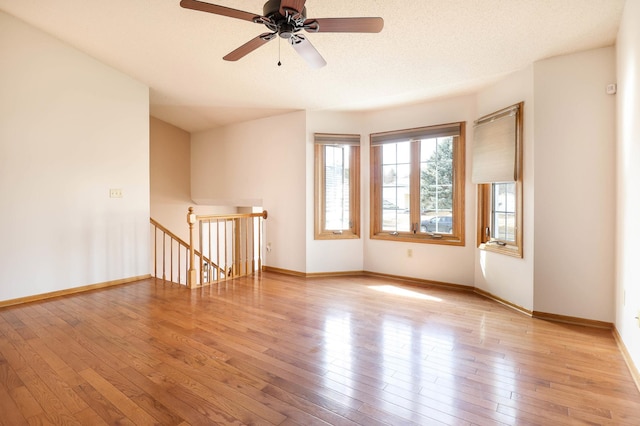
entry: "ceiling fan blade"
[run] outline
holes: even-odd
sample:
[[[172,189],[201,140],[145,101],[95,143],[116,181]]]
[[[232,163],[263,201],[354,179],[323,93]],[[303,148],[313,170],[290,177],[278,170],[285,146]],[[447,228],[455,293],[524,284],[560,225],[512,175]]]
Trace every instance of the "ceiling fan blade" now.
[[[304,28],[309,32],[343,32],[366,33],[378,33],[384,28],[384,20],[379,17],[355,17],[353,18],[329,18],[307,19],[304,23]]]
[[[272,33],[263,33],[226,55],[222,59],[229,61],[236,61],[242,58],[253,51],[265,44],[269,41],[273,39],[276,35]]]
[[[304,8],[306,0],[281,0],[280,11],[281,16],[286,16],[287,9],[294,10],[298,13],[302,12]]]
[[[195,0],[181,0],[180,5],[184,8],[211,13],[234,18],[255,22],[255,19],[260,17],[260,15],[250,13],[239,10]]]
[[[321,68],[326,65],[326,61],[309,41],[305,36],[297,35],[291,39],[291,43],[293,47],[300,56],[313,68]]]

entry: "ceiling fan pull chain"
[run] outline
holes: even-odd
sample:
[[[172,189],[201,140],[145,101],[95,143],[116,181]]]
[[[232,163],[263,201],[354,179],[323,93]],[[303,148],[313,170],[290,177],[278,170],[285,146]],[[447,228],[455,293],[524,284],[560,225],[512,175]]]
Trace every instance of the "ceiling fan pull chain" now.
[[[278,38],[278,60],[279,58],[277,65],[280,66],[282,65],[281,60],[281,41],[279,37]]]

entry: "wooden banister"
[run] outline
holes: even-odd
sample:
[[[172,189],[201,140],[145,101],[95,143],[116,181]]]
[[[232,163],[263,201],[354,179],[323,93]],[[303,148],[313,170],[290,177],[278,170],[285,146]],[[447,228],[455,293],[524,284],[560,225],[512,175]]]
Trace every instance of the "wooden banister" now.
[[[187,222],[189,226],[189,257],[188,286],[191,288],[216,282],[239,276],[249,275],[262,270],[262,236],[263,228],[262,221],[268,217],[267,211],[257,213],[212,215],[195,215],[193,207],[189,207],[187,215]],[[195,259],[197,252],[195,248],[195,227],[197,223],[199,234],[200,253],[206,254],[211,260],[207,261],[203,254],[199,256],[200,260],[199,276],[195,264]]]
[[[173,233],[165,227],[158,222],[152,218],[150,218],[150,223],[163,232],[179,243],[181,245],[185,247],[189,247],[189,244]]]
[[[187,221],[189,228],[189,263],[190,267],[188,273],[188,279],[187,283],[190,288],[193,288],[197,286],[197,278],[195,266],[195,259],[194,236],[194,225],[196,221],[196,216],[193,212],[193,207],[189,207],[187,217]]]
[[[153,276],[182,285],[187,285],[189,281],[188,273],[194,259],[189,259],[190,248],[190,244],[185,241],[167,228],[154,219],[150,217],[150,223],[152,227],[153,237],[153,246],[152,254],[154,259],[153,268]],[[199,258],[206,264],[215,269],[219,268],[209,258],[205,256],[198,250],[194,250],[194,258]],[[160,261],[162,268],[160,272],[158,269],[158,264]],[[159,234],[163,240],[158,241]]]
[[[262,244],[263,220],[267,218],[267,212],[240,214],[214,215],[196,215],[190,206],[186,217],[189,230],[189,242],[185,241],[154,219],[150,218],[153,235],[153,276],[193,288],[240,276],[249,275],[262,270]],[[199,239],[196,240],[196,224],[199,232]],[[196,248],[196,241],[199,241],[199,249]]]

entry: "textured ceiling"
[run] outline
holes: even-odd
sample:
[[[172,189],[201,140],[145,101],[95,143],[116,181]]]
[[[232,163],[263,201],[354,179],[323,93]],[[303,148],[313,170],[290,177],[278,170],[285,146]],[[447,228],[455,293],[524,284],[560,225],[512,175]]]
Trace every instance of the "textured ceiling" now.
[[[188,131],[197,131],[294,110],[366,110],[417,102],[476,90],[504,75],[523,68],[537,60],[561,54],[614,44],[625,0],[307,0],[308,18],[335,17],[380,16],[386,21],[382,33],[372,34],[328,33],[309,34],[309,39],[329,64],[321,69],[310,69],[289,45],[276,39],[236,62],[222,61],[223,56],[266,30],[261,24],[181,8],[177,0],[0,0],[0,9],[33,25],[150,86],[151,114]],[[262,13],[263,0],[208,0],[213,3],[258,14]]]

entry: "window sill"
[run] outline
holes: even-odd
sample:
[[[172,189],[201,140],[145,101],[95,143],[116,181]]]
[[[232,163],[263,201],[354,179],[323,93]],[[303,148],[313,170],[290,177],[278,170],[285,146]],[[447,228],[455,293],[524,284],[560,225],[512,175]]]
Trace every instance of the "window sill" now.
[[[396,235],[386,232],[382,233],[370,235],[371,240],[381,240],[401,242],[432,244],[446,245],[461,246],[465,246],[464,238],[461,238],[445,234],[433,234],[436,236],[432,236],[428,234],[422,234],[400,233]]]
[[[350,231],[343,231],[340,233],[335,233],[331,231],[324,232],[315,234],[314,239],[317,240],[339,240],[358,239],[360,238],[359,234],[354,233]]]
[[[509,256],[517,258],[523,258],[522,250],[518,246],[512,245],[508,245],[502,246],[495,243],[491,243],[487,242],[488,243],[481,243],[478,248],[482,250],[492,252]]]

